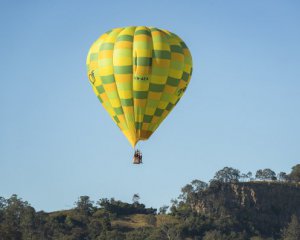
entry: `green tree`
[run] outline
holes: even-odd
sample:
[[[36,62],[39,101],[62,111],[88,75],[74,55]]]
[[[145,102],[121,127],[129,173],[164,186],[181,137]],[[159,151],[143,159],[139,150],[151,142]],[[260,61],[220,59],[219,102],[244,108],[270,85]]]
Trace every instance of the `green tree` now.
[[[253,236],[255,237],[251,237],[250,240],[274,240],[274,238],[264,238],[260,236]]]
[[[208,184],[207,183],[200,180],[194,179],[191,183],[184,186],[181,190],[181,194],[179,197],[179,199],[184,200],[182,201],[190,202],[194,199],[195,195],[207,189],[208,188]]]
[[[169,207],[170,206],[164,205],[163,206],[159,208],[159,214],[166,214],[167,211]]]
[[[101,234],[101,236],[96,240],[100,239],[98,240],[125,240],[126,238],[125,234],[121,232],[116,230],[112,230],[112,231],[103,232],[103,234]]]
[[[169,222],[167,223],[163,223],[160,227],[160,228],[162,235],[165,239],[172,240],[181,240],[182,238],[181,234],[182,232],[182,227],[178,224],[173,223]]]
[[[132,200],[133,204],[138,204],[140,199],[139,193],[138,195],[137,193],[133,195]]]
[[[276,177],[276,173],[270,169],[268,168],[264,169],[257,170],[255,177],[258,179],[263,180],[274,180],[278,179]]]
[[[264,178],[263,175],[263,171],[264,170],[260,169],[256,171],[255,178],[261,180],[265,179]]]
[[[95,219],[99,220],[101,223],[102,229],[106,231],[110,231],[111,229],[111,223],[110,214],[102,209],[98,209],[93,215],[92,217]]]
[[[88,225],[88,234],[91,240],[92,239],[97,239],[95,238],[100,237],[102,232],[104,231],[101,219],[95,219],[95,218],[91,220]]]
[[[241,178],[243,182],[247,180],[251,180],[252,176],[252,172],[249,171],[249,172],[245,174],[246,173],[241,174],[240,177]]]
[[[193,188],[191,184],[188,184],[184,186],[181,190],[181,195],[180,193],[179,199],[183,200],[184,201],[188,201],[188,200],[191,196],[193,192]]]
[[[263,170],[263,175],[266,180],[274,180],[278,179],[276,177],[276,173],[270,169],[268,168]]]
[[[240,178],[240,171],[237,169],[236,169],[229,167],[224,167],[224,168],[220,170],[215,173],[214,179],[217,180],[221,182],[227,183],[232,182],[238,182]]]
[[[192,181],[191,184],[193,188],[193,192],[198,193],[202,191],[207,189],[208,188],[208,184],[206,182],[196,179]]]
[[[289,178],[291,181],[300,182],[300,164],[298,164],[294,166],[293,165],[291,173],[289,174]]]
[[[250,240],[264,240],[262,237],[258,236],[253,236],[255,237],[251,237]]]
[[[298,220],[296,215],[292,215],[290,223],[288,224],[287,228],[284,229],[283,234],[283,240],[299,240],[300,238],[300,224]]]
[[[145,219],[147,224],[151,226],[156,226],[156,224],[157,220],[155,215],[151,214],[147,215],[146,214],[146,219]]]
[[[93,205],[93,201],[91,201],[89,196],[80,196],[77,202],[75,202],[76,207],[74,208],[77,210],[78,210],[82,213],[83,213],[87,215],[91,215],[94,211],[95,209]]]
[[[22,234],[22,238],[25,239],[33,239],[35,234],[36,229],[36,225],[35,220],[36,222],[35,214],[36,214],[34,208],[30,206],[26,206],[22,211],[22,215],[20,219],[20,227]]]
[[[34,216],[34,211],[30,206],[28,202],[24,201],[15,194],[5,201],[2,198],[1,203],[3,211],[2,209],[2,222],[1,226],[2,230],[2,235],[3,239],[7,239],[20,240],[24,237],[28,237],[30,235],[29,231],[34,227],[34,220],[32,219]],[[23,229],[26,225],[29,229]],[[33,211],[33,216],[32,213],[32,209]]]
[[[279,174],[278,172],[277,179],[280,181],[287,181],[288,179],[288,175],[284,172],[280,172]]]
[[[220,231],[217,230],[214,230],[206,232],[203,238],[203,240],[224,240],[224,238]]]
[[[131,240],[139,240],[150,239],[148,238],[151,233],[151,230],[148,228],[138,228],[134,230],[127,233],[126,234],[126,239]]]

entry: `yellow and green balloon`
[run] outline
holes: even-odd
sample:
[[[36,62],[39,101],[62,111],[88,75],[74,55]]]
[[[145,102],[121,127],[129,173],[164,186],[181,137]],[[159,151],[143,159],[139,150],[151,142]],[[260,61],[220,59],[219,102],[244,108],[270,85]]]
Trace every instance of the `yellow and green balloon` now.
[[[176,35],[166,30],[160,29],[154,27],[136,26],[117,28],[108,31],[92,44],[87,57],[87,66],[89,79],[95,93],[103,106],[134,148],[138,140],[147,140],[153,133],[167,116],[178,102],[184,93],[189,83],[192,72],[192,59],[191,54],[185,43]]]

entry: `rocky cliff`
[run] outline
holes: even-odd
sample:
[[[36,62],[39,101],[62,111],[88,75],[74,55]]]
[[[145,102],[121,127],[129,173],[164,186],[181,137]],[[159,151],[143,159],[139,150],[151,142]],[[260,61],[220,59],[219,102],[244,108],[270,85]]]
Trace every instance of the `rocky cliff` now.
[[[270,231],[275,236],[280,234],[280,229],[284,228],[290,220],[292,214],[300,215],[300,184],[283,182],[273,182],[252,181],[254,182],[232,183],[225,183],[215,182],[207,189],[198,193],[195,197],[195,201],[191,204],[194,211],[216,218],[222,219],[233,218],[237,225],[248,226],[246,230],[251,232],[251,229],[256,229],[262,234],[269,235]]]

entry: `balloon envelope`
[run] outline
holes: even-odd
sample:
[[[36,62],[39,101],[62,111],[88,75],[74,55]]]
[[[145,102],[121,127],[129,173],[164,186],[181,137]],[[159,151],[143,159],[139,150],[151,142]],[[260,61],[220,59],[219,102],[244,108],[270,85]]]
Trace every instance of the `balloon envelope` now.
[[[192,58],[189,50],[184,42],[176,35],[168,31],[152,27],[138,26],[131,26],[129,27],[112,29],[104,34],[92,44],[87,57],[87,66],[89,79],[95,93],[103,106],[134,148],[139,140],[147,140],[171,111],[180,99],[185,91],[190,80],[192,72]]]

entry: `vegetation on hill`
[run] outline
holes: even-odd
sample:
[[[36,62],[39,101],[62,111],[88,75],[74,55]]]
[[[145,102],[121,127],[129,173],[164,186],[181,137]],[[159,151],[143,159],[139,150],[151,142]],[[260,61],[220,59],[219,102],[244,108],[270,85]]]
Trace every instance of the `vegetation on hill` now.
[[[182,188],[178,198],[171,201],[171,206],[162,206],[159,210],[148,208],[139,202],[139,194],[134,194],[132,203],[126,203],[119,200],[102,198],[95,203],[87,196],[82,196],[76,201],[74,209],[47,213],[43,211],[36,211],[29,203],[14,195],[7,199],[0,197],[0,240],[114,240],[184,240],[269,240],[273,239],[284,240],[300,240],[300,163],[292,168],[291,173],[287,174],[283,172],[277,174],[270,169],[259,169],[254,176],[251,172],[243,174],[235,168],[226,167],[218,171],[209,183],[198,180],[194,180]]]

